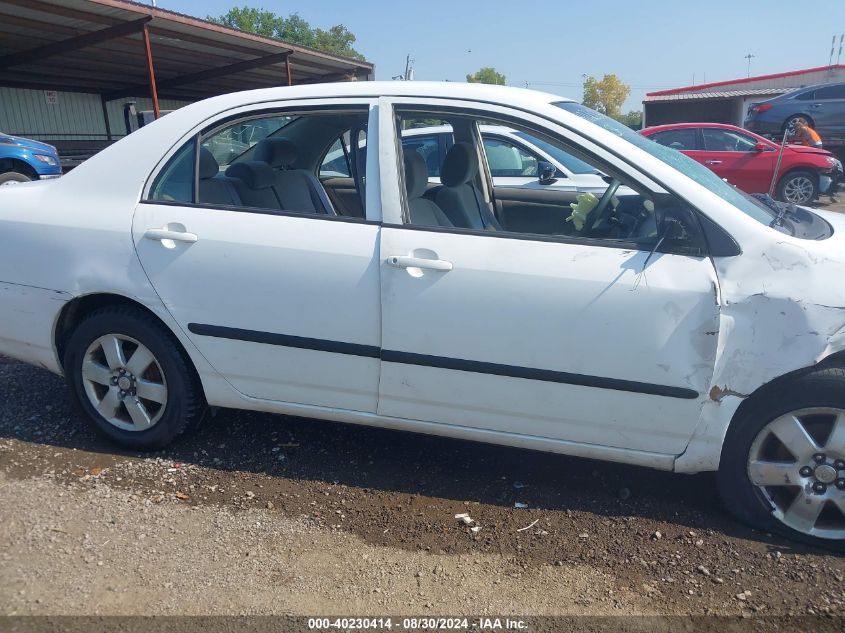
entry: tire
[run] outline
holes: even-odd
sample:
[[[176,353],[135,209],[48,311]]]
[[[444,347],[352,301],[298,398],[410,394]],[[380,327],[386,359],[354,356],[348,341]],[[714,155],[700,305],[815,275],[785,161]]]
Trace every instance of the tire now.
[[[815,128],[814,122],[810,116],[803,114],[794,114],[787,118],[784,122],[781,128],[781,138],[785,132],[789,131],[790,135],[794,134],[794,125],[796,121],[802,119],[812,127]]]
[[[806,170],[795,170],[785,174],[778,184],[777,191],[777,199],[786,202],[792,202],[796,204],[806,204],[816,199],[818,195],[819,186],[817,176],[811,172]]]
[[[827,367],[809,371],[760,394],[744,413],[732,422],[723,445],[717,480],[720,495],[726,508],[741,521],[755,528],[782,535],[797,541],[845,552],[845,367]],[[808,518],[817,506],[822,509],[815,519]],[[824,492],[817,491],[812,486],[824,483]],[[788,444],[793,447],[787,452],[783,450]],[[790,439],[787,443],[780,440],[782,436]],[[816,461],[822,454],[825,461]],[[801,432],[792,435],[800,426]],[[808,436],[813,442],[804,442]],[[839,413],[842,421],[837,423]]]
[[[8,185],[12,185],[23,182],[27,182],[32,181],[30,177],[24,174],[17,172],[7,172],[0,174],[0,186]]]
[[[93,312],[78,325],[68,338],[63,363],[74,406],[99,432],[118,444],[131,449],[147,450],[158,449],[168,445],[189,428],[196,426],[204,416],[206,407],[200,383],[175,337],[154,318],[138,309],[125,306],[104,307]]]

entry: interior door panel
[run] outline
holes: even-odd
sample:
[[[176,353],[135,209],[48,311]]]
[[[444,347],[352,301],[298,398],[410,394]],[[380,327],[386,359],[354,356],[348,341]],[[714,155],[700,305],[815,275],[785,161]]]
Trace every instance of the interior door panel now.
[[[571,233],[572,225],[565,220],[571,214],[570,203],[575,202],[579,192],[574,190],[534,189],[511,187],[494,187],[494,192],[499,220],[505,230],[523,233],[548,234]]]
[[[342,216],[351,217],[364,217],[364,211],[360,196],[355,186],[354,178],[348,177],[332,177],[323,179],[321,181],[337,213]]]

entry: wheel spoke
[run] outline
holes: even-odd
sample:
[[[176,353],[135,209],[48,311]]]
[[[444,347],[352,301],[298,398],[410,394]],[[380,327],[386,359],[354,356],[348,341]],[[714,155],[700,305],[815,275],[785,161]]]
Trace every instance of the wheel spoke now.
[[[790,414],[783,416],[775,421],[770,425],[770,429],[775,435],[793,455],[798,462],[809,458],[813,453],[818,452],[820,448],[815,441],[809,434],[801,422],[796,416]]]
[[[83,364],[82,371],[83,377],[90,381],[101,385],[110,386],[111,382],[112,373],[110,369],[92,360],[86,360]]]
[[[143,345],[139,345],[128,360],[126,364],[126,369],[137,377],[142,376],[145,371],[154,360],[154,357],[150,351]]]
[[[151,421],[145,406],[136,398],[128,398],[124,399],[124,403],[129,414],[137,430],[142,430],[151,427]]]
[[[137,380],[136,385],[136,392],[138,397],[161,404],[165,403],[167,394],[166,387],[162,384],[144,380]]]
[[[802,490],[791,504],[784,515],[784,522],[791,527],[804,533],[808,533],[814,528],[819,515],[824,505],[825,501],[824,497],[812,494],[805,494]]]
[[[832,450],[839,454],[845,454],[845,414],[841,413],[836,416],[832,430],[824,447],[828,450]]]
[[[124,355],[121,341],[114,335],[105,336],[101,341],[101,346],[110,369],[115,370],[125,366],[126,362]]]
[[[760,486],[775,486],[794,485],[798,483],[796,476],[796,465],[793,463],[787,463],[757,460],[749,462],[749,477],[753,484]]]
[[[112,387],[107,392],[97,407],[97,411],[106,419],[110,419],[115,417],[121,402],[116,388]]]

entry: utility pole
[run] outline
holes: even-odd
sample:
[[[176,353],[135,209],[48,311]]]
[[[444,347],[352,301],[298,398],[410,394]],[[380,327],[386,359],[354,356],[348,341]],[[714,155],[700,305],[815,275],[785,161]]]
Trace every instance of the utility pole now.
[[[413,80],[414,69],[413,66],[415,60],[410,57],[410,53],[406,57],[406,63],[404,77],[404,81],[409,81]]]
[[[755,57],[755,55],[751,53],[749,53],[743,58],[747,59],[747,77],[750,78],[750,71],[751,59]]]

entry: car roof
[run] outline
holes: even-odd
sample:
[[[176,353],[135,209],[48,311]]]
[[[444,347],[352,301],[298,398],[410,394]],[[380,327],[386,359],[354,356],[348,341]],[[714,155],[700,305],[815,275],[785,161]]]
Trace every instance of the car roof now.
[[[211,110],[227,104],[238,105],[252,101],[283,99],[351,97],[401,97],[462,99],[528,105],[544,105],[556,102],[571,102],[572,100],[561,96],[539,91],[515,87],[462,82],[396,81],[352,81],[275,87],[230,93],[201,101]]]

